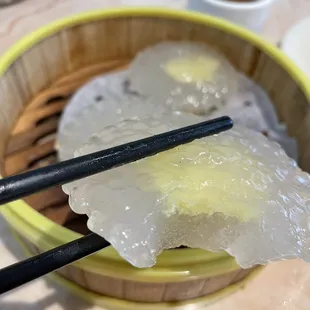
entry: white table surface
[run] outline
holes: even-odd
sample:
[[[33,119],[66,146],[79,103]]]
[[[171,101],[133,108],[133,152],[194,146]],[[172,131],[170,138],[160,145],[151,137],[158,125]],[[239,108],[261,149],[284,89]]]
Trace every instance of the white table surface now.
[[[270,265],[254,280],[243,290],[207,308],[211,310],[301,310],[310,310],[310,265],[299,261],[288,261]],[[186,4],[186,0],[47,0],[27,0],[16,5],[0,10],[0,55],[11,45],[26,34],[45,24],[57,19],[76,13],[88,10],[126,5],[164,5],[177,8],[183,8]],[[50,281],[40,279],[0,297],[0,310],[97,310],[102,309],[89,304],[72,295]],[[277,0],[276,4],[262,34],[266,38],[273,43],[277,43],[291,25],[300,19],[310,14],[310,0]],[[5,221],[0,216],[0,267],[6,266],[23,258],[23,254],[17,243],[11,234]]]

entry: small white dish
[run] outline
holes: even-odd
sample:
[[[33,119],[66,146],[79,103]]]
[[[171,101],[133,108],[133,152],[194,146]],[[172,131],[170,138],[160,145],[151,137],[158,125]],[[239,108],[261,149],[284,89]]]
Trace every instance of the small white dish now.
[[[188,0],[188,5],[187,7],[189,10],[193,10],[212,15],[223,18],[248,29],[258,33],[261,32],[263,26],[266,20],[269,15],[271,7],[276,0],[255,0],[244,2],[239,2],[224,0]]]
[[[281,43],[281,48],[284,53],[290,58],[310,77],[310,39],[309,41],[310,33],[310,16],[300,21],[288,30],[283,39]]]

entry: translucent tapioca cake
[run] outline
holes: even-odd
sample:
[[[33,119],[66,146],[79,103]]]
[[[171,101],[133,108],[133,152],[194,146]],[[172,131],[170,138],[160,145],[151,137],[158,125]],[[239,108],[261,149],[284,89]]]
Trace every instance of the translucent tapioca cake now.
[[[148,48],[139,53],[129,66],[129,73],[130,89],[148,97],[152,98],[159,103],[166,104],[174,110],[178,110],[201,115],[207,115],[214,110],[216,110],[223,106],[229,97],[236,92],[238,75],[235,70],[225,57],[214,51],[204,44],[184,42],[164,42]]]
[[[92,80],[83,87],[75,94],[66,107],[63,113],[59,125],[57,139],[58,156],[62,161],[73,157],[74,151],[87,141],[92,134],[101,130],[106,126],[116,124],[125,119],[127,119],[163,113],[169,109],[163,105],[157,105],[149,102],[149,100],[129,91],[127,81],[128,75],[126,71],[122,71],[103,75]]]
[[[202,114],[206,118],[213,118],[224,115],[229,115],[236,123],[263,133],[271,139],[280,143],[291,158],[297,159],[297,148],[296,141],[287,135],[285,128],[280,128],[276,113],[268,96],[261,88],[248,78],[237,72],[223,56],[213,51],[203,44],[183,42],[165,42],[146,49],[139,54],[133,61],[128,70],[120,71],[103,75],[94,79],[77,91],[63,112],[58,129],[57,141],[58,155],[61,160],[73,157],[74,150],[80,147],[94,133],[109,125],[114,125],[125,119],[138,118],[160,114],[169,111],[184,111],[189,114]]]
[[[157,255],[165,249],[175,248],[181,245],[215,251],[224,250],[235,257],[241,267],[246,268],[271,261],[299,257],[310,262],[309,224],[310,208],[310,176],[298,168],[295,161],[289,158],[277,143],[271,142],[261,134],[236,125],[232,130],[196,141],[122,167],[117,168],[64,186],[64,191],[70,195],[69,204],[75,212],[89,215],[88,227],[109,241],[122,257],[137,267],[149,267],[155,264]],[[167,115],[162,118],[148,118],[124,121],[114,126],[109,126],[99,133],[94,135],[83,147],[76,151],[75,156],[81,155],[111,147],[186,125],[179,119]]]

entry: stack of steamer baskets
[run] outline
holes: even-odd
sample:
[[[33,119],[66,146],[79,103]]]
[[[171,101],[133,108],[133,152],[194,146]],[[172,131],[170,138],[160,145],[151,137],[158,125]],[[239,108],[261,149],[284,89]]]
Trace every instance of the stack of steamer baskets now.
[[[57,159],[55,148],[55,136],[60,114],[73,93],[96,75],[125,67],[139,51],[164,40],[203,42],[223,54],[239,71],[244,73],[264,88],[270,96],[276,108],[279,118],[287,124],[289,133],[297,139],[300,153],[300,166],[310,173],[310,146],[307,142],[310,131],[308,121],[310,90],[305,77],[278,50],[246,30],[214,18],[186,12],[155,9],[141,9],[133,8],[89,13],[69,18],[38,30],[14,46],[0,61],[0,126],[1,130],[0,155],[2,166],[2,177],[54,163]],[[119,257],[114,249],[110,247],[58,271],[53,275],[66,286],[81,296],[106,308],[147,309],[181,308],[190,304],[200,306],[210,303],[242,287],[258,267],[243,271],[227,253],[215,253],[189,248],[169,250],[161,254],[156,265],[148,269],[137,269]],[[85,217],[72,213],[67,203],[67,197],[58,187],[3,206],[2,211],[17,237],[30,256],[68,242],[87,232]]]

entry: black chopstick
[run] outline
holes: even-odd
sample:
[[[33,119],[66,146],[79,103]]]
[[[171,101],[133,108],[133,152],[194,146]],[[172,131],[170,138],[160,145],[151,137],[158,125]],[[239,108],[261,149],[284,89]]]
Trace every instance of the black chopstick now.
[[[135,161],[192,141],[209,135],[216,134],[229,129],[233,126],[232,120],[228,117],[222,117],[220,118],[190,126],[119,146],[103,151],[98,152],[18,175],[0,180],[0,202],[3,204],[41,190],[57,185],[66,183],[122,165]],[[0,294],[4,293],[73,262],[96,252],[110,245],[107,241],[95,234],[92,233],[88,235],[33,257],[26,260],[4,268],[0,270]]]
[[[0,205],[46,189],[57,185],[61,185],[117,167],[155,154],[206,136],[216,134],[229,129],[234,125],[232,121],[229,117],[225,116],[219,118],[207,121],[147,138],[132,142],[112,148],[86,155],[41,168],[6,178],[0,180]]]
[[[85,257],[110,245],[106,240],[95,234],[92,233],[73,241],[48,251],[25,260],[4,268],[0,270],[0,294],[2,294],[40,277],[60,268],[75,261]]]

